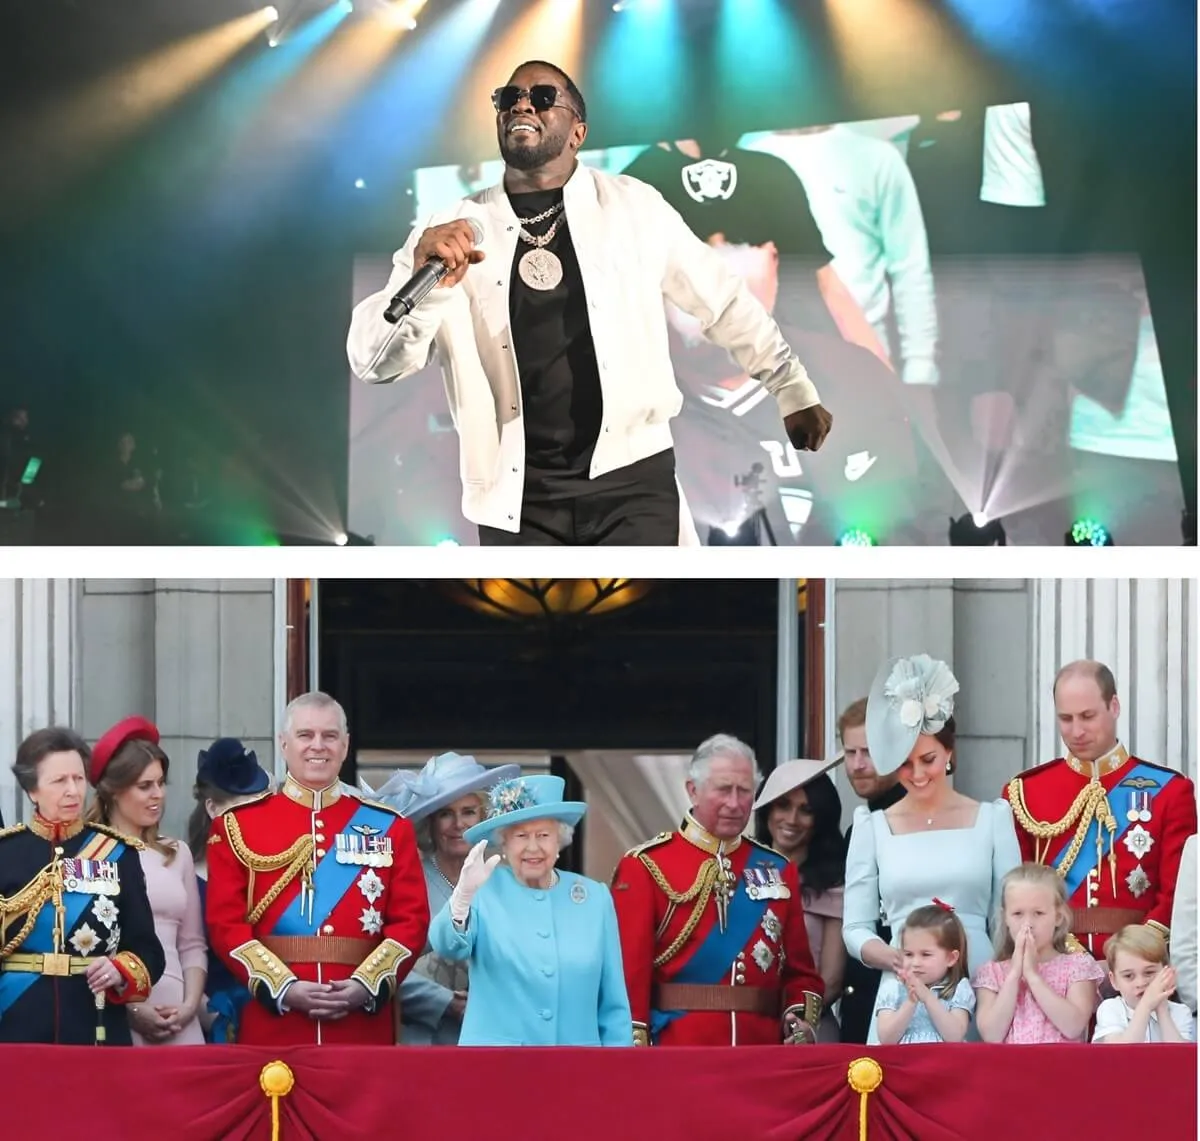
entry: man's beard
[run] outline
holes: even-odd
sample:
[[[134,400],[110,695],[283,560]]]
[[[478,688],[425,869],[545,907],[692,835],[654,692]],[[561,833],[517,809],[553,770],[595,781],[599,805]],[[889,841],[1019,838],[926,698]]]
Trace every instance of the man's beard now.
[[[511,136],[501,135],[499,142],[501,155],[506,164],[518,170],[528,172],[543,166],[560,155],[566,144],[566,136],[543,133],[535,145],[521,144],[514,145]]]

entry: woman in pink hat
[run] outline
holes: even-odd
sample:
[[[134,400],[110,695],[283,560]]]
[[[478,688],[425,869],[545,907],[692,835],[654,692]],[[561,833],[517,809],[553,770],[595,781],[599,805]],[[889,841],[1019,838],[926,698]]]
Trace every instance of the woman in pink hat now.
[[[87,821],[104,824],[142,841],[141,860],[154,919],[155,930],[166,957],[166,967],[146,1002],[130,1007],[130,1022],[135,1045],[204,1045],[204,1035],[198,1015],[203,1005],[207,968],[207,952],[200,898],[192,857],[186,844],[160,835],[169,759],[159,745],[158,727],[143,717],[130,717],[116,724],[99,739],[93,751],[90,776],[96,795],[86,815]]]
[[[840,762],[841,757],[829,762],[804,759],[792,760],[777,766],[768,776],[753,807],[758,813],[759,834],[767,833],[772,847],[797,866],[803,889],[803,908],[809,943],[815,965],[825,984],[825,1003],[817,1040],[821,1042],[837,1042],[840,1038],[839,1026],[832,1007],[842,992],[846,955],[842,932],[843,898],[845,875],[845,846],[840,828],[841,802],[828,770]]]

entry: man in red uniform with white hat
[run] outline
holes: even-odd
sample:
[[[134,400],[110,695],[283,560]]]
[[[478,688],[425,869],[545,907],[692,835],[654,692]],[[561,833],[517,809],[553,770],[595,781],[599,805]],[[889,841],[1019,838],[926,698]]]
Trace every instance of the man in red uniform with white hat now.
[[[336,701],[321,692],[298,696],[289,706],[279,744],[289,772],[281,790],[227,812],[215,821],[208,848],[207,920],[210,942],[257,999],[244,1008],[237,1042],[244,1044],[394,1044],[395,1038],[391,998],[425,946],[430,912],[413,827],[391,808],[362,799],[338,780],[350,744],[344,711]]]
[[[1023,859],[1054,866],[1065,881],[1073,912],[1072,933],[1084,948],[1101,960],[1108,937],[1129,924],[1147,924],[1169,939],[1171,910],[1184,842],[1197,830],[1196,796],[1192,781],[1171,769],[1130,756],[1116,736],[1120,707],[1112,671],[1100,662],[1081,660],[1064,666],[1055,678],[1054,697],[1058,726],[1068,754],[1013,778],[1003,793],[1012,805]]]
[[[756,1045],[815,1041],[822,1010],[823,981],[814,967],[807,936],[796,867],[776,851],[742,836],[750,820],[758,775],[753,750],[732,736],[718,735],[702,743],[692,759],[687,787],[692,806],[679,831],[660,835],[627,853],[618,865],[612,886],[636,1045]]]

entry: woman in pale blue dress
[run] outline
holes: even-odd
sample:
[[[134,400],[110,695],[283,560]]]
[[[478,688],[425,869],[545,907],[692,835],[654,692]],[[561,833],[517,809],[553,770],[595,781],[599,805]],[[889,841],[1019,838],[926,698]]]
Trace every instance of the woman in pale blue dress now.
[[[887,810],[871,813],[864,807],[857,808],[847,860],[843,935],[848,953],[866,965],[884,971],[881,991],[901,965],[898,935],[910,911],[938,899],[951,906],[967,931],[969,973],[993,957],[990,926],[996,913],[1002,878],[1021,861],[1011,810],[1004,800],[980,803],[954,791],[948,777],[954,772],[953,697],[959,685],[947,666],[924,655],[890,661],[875,679],[868,701],[866,732],[871,755],[881,776],[898,770],[907,796]],[[879,917],[897,934],[889,946],[875,934]],[[867,1044],[879,1044],[873,1017]]]
[[[364,785],[367,794],[392,806],[415,826],[432,917],[448,904],[470,847],[463,838],[466,829],[485,819],[490,786],[519,775],[519,765],[505,765],[485,769],[475,758],[451,752],[432,757],[419,772],[399,769],[377,792]],[[427,946],[397,992],[401,1023],[398,1039],[402,1045],[458,1045],[468,992],[468,968],[466,962],[447,960]]]

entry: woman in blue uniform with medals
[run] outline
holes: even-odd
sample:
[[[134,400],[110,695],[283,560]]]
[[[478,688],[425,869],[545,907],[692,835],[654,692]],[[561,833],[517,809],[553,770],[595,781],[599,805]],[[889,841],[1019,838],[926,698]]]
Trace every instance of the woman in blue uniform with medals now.
[[[35,731],[19,747],[13,773],[35,807],[32,822],[0,830],[0,1043],[132,1044],[125,1006],[145,1000],[164,969],[164,954],[157,938],[138,852],[141,843],[106,827],[82,822],[90,751],[82,739],[70,729],[54,728]]]

